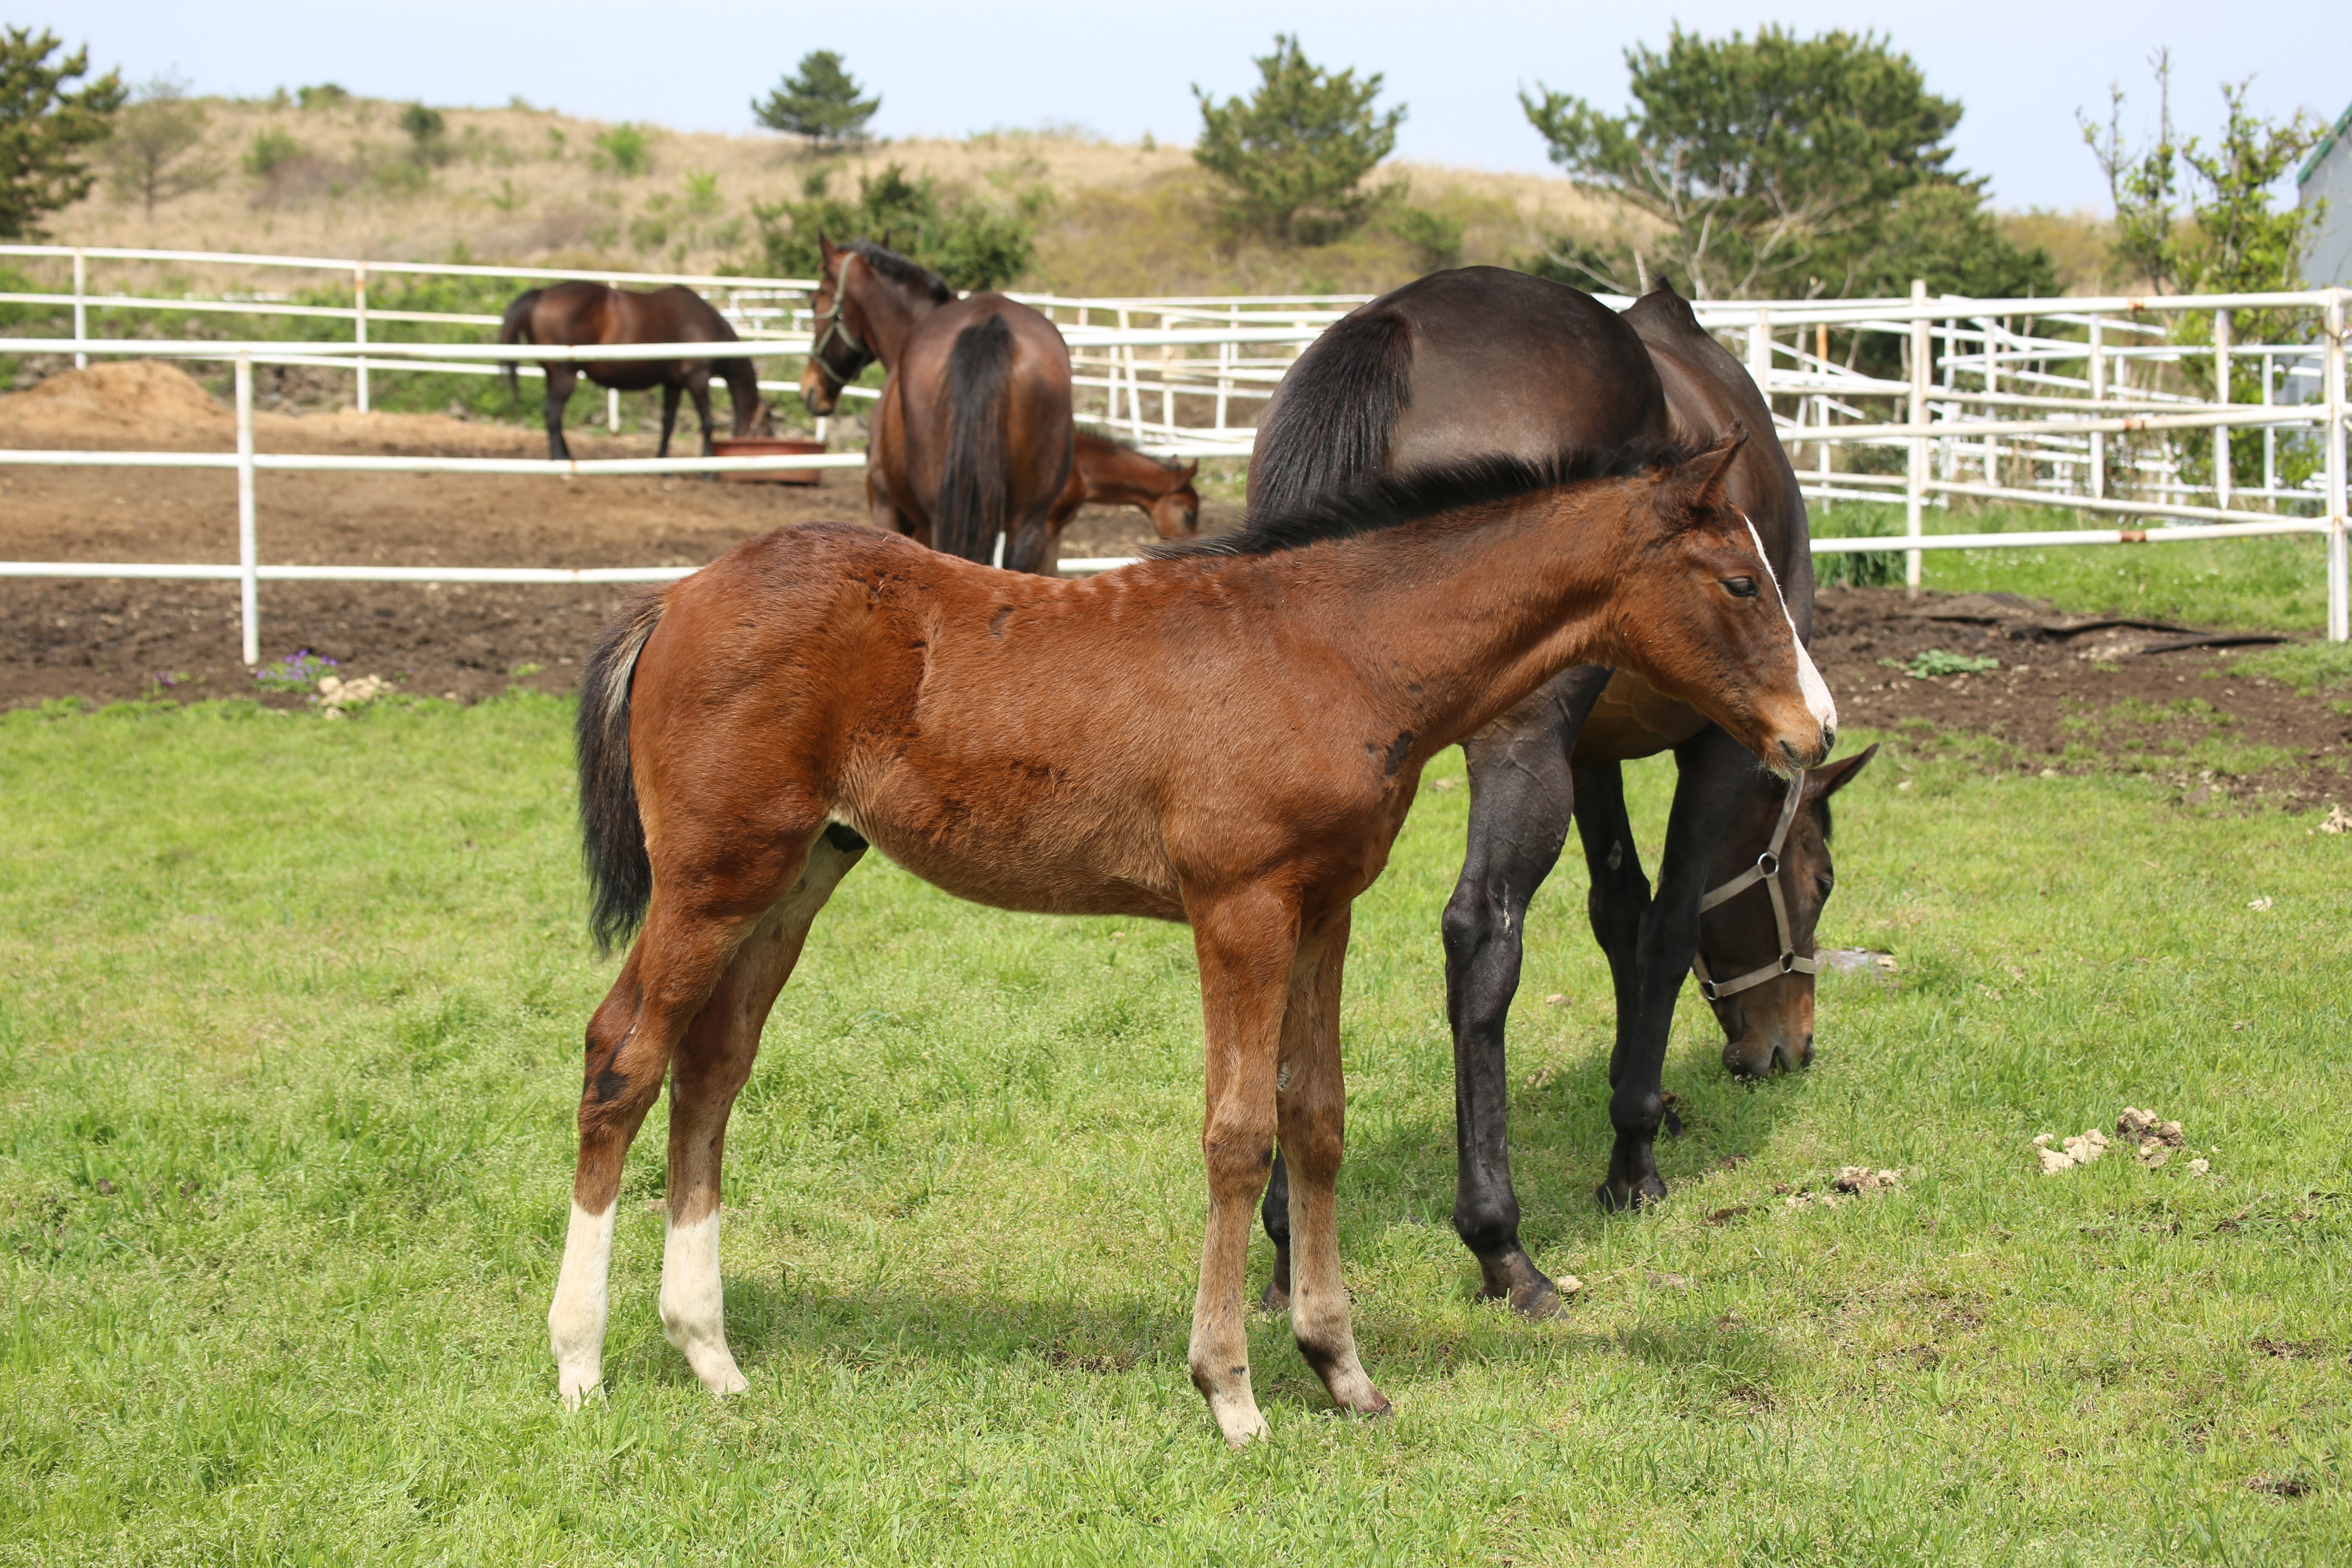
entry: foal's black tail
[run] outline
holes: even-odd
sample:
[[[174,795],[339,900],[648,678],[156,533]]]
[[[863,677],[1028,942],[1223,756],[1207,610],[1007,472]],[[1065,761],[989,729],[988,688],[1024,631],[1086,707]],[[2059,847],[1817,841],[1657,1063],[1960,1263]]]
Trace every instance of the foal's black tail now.
[[[1411,324],[1403,313],[1392,308],[1354,312],[1332,326],[1303,353],[1285,379],[1260,428],[1253,466],[1249,510],[1252,515],[1280,515],[1379,473],[1385,465],[1390,437],[1399,413],[1410,404],[1413,349]]]
[[[520,295],[506,309],[497,341],[502,344],[530,342],[530,318],[544,290],[534,289]],[[512,402],[519,404],[520,397],[517,363],[506,361],[502,365]]]
[[[1004,317],[992,314],[964,329],[951,349],[947,368],[947,395],[950,411],[950,430],[933,535],[936,549],[975,562],[991,562],[1007,520],[1006,427],[1013,337]]]
[[[591,885],[590,930],[603,956],[633,934],[645,917],[652,893],[653,875],[634,782],[628,738],[633,676],[637,658],[664,613],[665,598],[658,590],[639,599],[603,630],[585,667],[576,723],[576,747],[584,863]]]

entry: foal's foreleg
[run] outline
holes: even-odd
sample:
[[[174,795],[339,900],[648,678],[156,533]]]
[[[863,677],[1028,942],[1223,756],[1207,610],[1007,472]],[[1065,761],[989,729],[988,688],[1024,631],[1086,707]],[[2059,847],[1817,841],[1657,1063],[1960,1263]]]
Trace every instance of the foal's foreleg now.
[[[672,1068],[666,1239],[659,1306],[666,1334],[706,1387],[720,1395],[747,1387],[724,1338],[719,1259],[720,1184],[724,1136],[731,1105],[751,1073],[768,1012],[796,963],[811,924],[834,889],[865,852],[865,841],[838,825],[816,838],[798,881],[747,937],[681,1044]]]
[[[1343,1156],[1345,1094],[1338,1021],[1349,916],[1345,910],[1326,921],[1318,960],[1296,973],[1285,1014],[1276,1082],[1279,1137],[1289,1172],[1290,1233],[1293,1241],[1291,1320],[1295,1341],[1336,1402],[1357,1414],[1381,1415],[1391,1407],[1360,1364],[1336,1236],[1336,1180]]]
[[[1251,1211],[1266,1179],[1276,1130],[1276,1066],[1298,937],[1297,909],[1268,889],[1254,888],[1192,911],[1202,985],[1205,1041],[1206,1112],[1202,1139],[1210,1202],[1189,1356],[1192,1376],[1229,1444],[1239,1447],[1267,1431],[1251,1389],[1244,1291]]]

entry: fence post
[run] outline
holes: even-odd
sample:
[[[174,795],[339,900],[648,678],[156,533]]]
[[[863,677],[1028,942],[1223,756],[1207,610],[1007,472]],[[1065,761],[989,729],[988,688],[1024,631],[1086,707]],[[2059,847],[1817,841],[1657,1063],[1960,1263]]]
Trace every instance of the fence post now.
[[[1771,371],[1771,343],[1769,308],[1759,305],[1756,311],[1755,321],[1748,335],[1748,370],[1769,410],[1772,406],[1769,382]]]
[[[2088,330],[2089,361],[2088,380],[2093,418],[2105,417],[2099,406],[2105,395],[2105,363],[2103,349],[2103,318],[2095,314],[2091,317]],[[2105,436],[2102,431],[2090,434],[2090,494],[2093,499],[2104,499],[2105,484]]]
[[[2215,311],[2215,356],[2216,402],[2225,405],[2232,402],[2231,384],[2231,314],[2225,309]],[[2213,430],[2213,451],[2215,505],[2225,510],[2231,505],[2231,477],[2229,426],[2220,426]]]
[[[249,353],[239,353],[235,360],[235,387],[240,599],[241,650],[243,661],[249,668],[258,665],[257,558],[254,478],[253,400],[253,363]]]
[[[87,340],[86,271],[86,258],[82,250],[77,247],[72,254],[73,318],[74,336],[78,344]],[[76,352],[73,361],[77,369],[87,368],[89,362],[87,353]]]
[[[2337,642],[2352,641],[2352,564],[2347,563],[2346,305],[2347,289],[2331,289],[2326,316],[2324,371],[2327,414],[2326,449],[2328,521],[2326,572],[2328,591],[2327,639]]]
[[[1909,438],[1906,531],[1906,536],[1915,540],[1922,536],[1928,454],[1927,407],[1929,370],[1930,326],[1925,311],[1927,288],[1924,279],[1912,280],[1911,295],[1915,311],[1910,326],[1910,378],[1908,421],[1913,432]],[[1920,591],[1924,552],[1916,548],[1906,551],[1906,596],[1916,599]]]
[[[367,291],[367,269],[363,265],[354,267],[355,315],[354,325],[356,345],[365,345],[368,342]],[[364,415],[371,409],[369,364],[365,358],[355,360],[356,371],[356,404],[358,411]]]

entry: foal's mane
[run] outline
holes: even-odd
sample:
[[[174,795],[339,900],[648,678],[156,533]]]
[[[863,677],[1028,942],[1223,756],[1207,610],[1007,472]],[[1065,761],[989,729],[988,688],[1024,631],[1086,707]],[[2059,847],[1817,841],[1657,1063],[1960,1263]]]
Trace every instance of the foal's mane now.
[[[851,241],[846,247],[865,259],[877,273],[893,281],[927,292],[933,302],[943,303],[955,299],[954,290],[937,274],[915,262],[868,239],[858,238]]]
[[[1475,457],[1398,478],[1379,474],[1279,510],[1255,510],[1234,533],[1153,546],[1146,553],[1160,560],[1204,555],[1262,555],[1402,526],[1444,512],[1514,500],[1538,492],[1679,465],[1693,454],[1684,445],[1643,437],[1612,449],[1568,448],[1538,462],[1500,455]]]

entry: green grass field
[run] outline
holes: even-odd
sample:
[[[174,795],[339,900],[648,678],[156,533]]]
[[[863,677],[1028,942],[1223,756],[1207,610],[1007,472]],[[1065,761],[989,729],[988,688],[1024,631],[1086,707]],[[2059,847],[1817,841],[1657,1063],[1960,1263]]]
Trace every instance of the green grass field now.
[[[857,872],[821,922],[733,1122],[727,1194],[728,1322],[751,1392],[714,1404],[663,1340],[656,1318],[663,1112],[638,1140],[625,1186],[604,1405],[562,1414],[543,1328],[565,1215],[582,1025],[610,977],[583,939],[563,703],[520,697],[467,710],[424,703],[333,724],[236,706],[0,721],[0,1562],[293,1562],[2341,1563],[2350,1556],[2352,1155],[2335,1087],[2352,1018],[2352,843],[2296,816],[2182,810],[2131,778],[2000,779],[1895,746],[1838,804],[1841,883],[1822,938],[1894,951],[1898,979],[1824,982],[1818,1065],[1757,1088],[1726,1079],[1711,1020],[1687,997],[1668,1071],[1690,1131],[1661,1151],[1671,1205],[1612,1218],[1589,1198],[1605,1157],[1606,977],[1583,928],[1575,851],[1538,902],[1513,1042],[1514,1130],[1530,1250],[1585,1289],[1562,1319],[1535,1327],[1473,1300],[1476,1271],[1451,1234],[1451,1083],[1435,920],[1458,863],[1467,792],[1424,791],[1389,873],[1360,905],[1344,1035],[1352,1112],[1340,1230],[1367,1361],[1399,1412],[1381,1425],[1337,1419],[1276,1318],[1252,1331],[1271,1441],[1229,1455],[1188,1384],[1183,1357],[1201,1220],[1197,992],[1181,928],[1009,916],[952,902],[877,860]],[[2063,1177],[2038,1174],[2031,1137],[2112,1126],[2126,1102],[2182,1120],[2211,1177],[2116,1154]],[[1901,1170],[1895,1194],[1791,1208],[1849,1163]],[[1655,843],[1668,774],[1637,769],[1637,822]]]
[[[1999,590],[2047,598],[2072,611],[2114,611],[2216,626],[2252,627],[2315,634],[2324,626],[2326,599],[2323,540],[2314,535],[2123,546],[2075,546],[1925,552],[1922,584],[1929,589],[1960,593]],[[1929,510],[1923,525],[1927,533],[2031,531],[2125,526],[2130,519],[2089,517],[2055,508],[1988,504]],[[1844,502],[1811,508],[1811,529],[1816,537],[1893,537],[1904,532],[1901,507]],[[1843,580],[1850,570],[1826,556],[1815,559],[1825,582]],[[1899,555],[1890,575],[1863,580],[1901,584]]]

